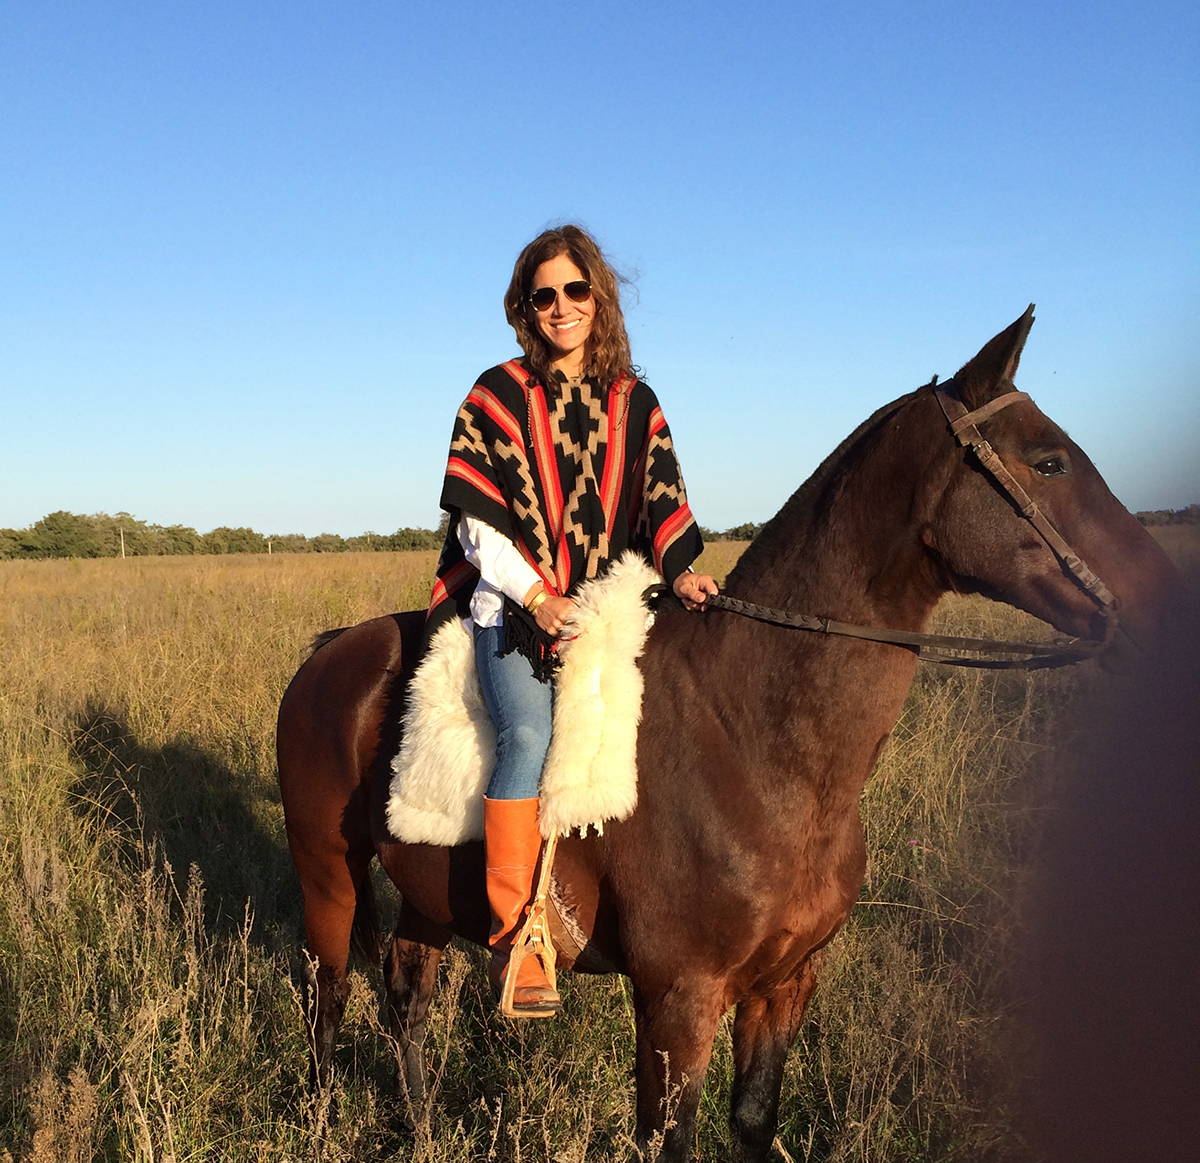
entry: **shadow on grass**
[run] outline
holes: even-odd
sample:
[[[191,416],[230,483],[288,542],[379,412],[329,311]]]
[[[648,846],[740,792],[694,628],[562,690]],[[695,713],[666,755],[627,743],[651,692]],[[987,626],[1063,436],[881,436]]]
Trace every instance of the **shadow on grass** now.
[[[263,957],[300,984],[301,907],[275,787],[185,737],[152,747],[138,737],[127,708],[98,696],[80,708],[72,723],[70,745],[79,770],[72,790],[77,813],[97,823],[110,840],[112,859],[134,874],[143,872],[152,851],[170,865],[180,896],[185,896],[190,867],[195,867],[204,886],[204,930],[215,941],[238,942],[248,905],[255,919],[249,939]],[[497,1163],[517,1159],[540,1144],[542,1133],[529,1112],[549,1113],[558,1137],[571,1138],[579,1117],[560,1092],[571,1089],[581,1053],[581,1026],[598,1025],[589,1054],[606,1087],[616,1084],[630,1100],[633,1086],[622,1070],[602,1070],[614,1036],[610,1007],[574,992],[571,980],[563,983],[573,1019],[559,1023],[506,1024],[496,1017],[482,952],[473,949],[456,982],[443,969],[440,1008],[450,1008],[450,1027],[432,1032],[427,1048],[430,1070],[439,1070],[433,1121],[440,1139],[460,1144],[494,1144]],[[336,1053],[334,1094],[342,1113],[319,1113],[321,1099],[308,1093],[306,1057],[296,1042],[287,1047],[288,1066],[282,1071],[261,1067],[273,1090],[269,1103],[272,1117],[326,1138],[330,1160],[353,1156],[363,1162],[411,1157],[417,1143],[403,1128],[404,1106],[397,1098],[397,1063],[388,1039],[360,1018],[343,1026]],[[621,1128],[628,1118],[591,1130],[590,1142],[603,1158],[624,1158]],[[264,996],[260,1064],[281,1054],[278,1025],[265,1018],[273,999]],[[376,864],[372,871],[386,934],[390,893]],[[259,986],[273,992],[279,979],[268,970]],[[378,965],[368,975],[373,988],[379,989]],[[302,1031],[302,1017],[297,1007],[295,1031]]]
[[[77,715],[71,740],[72,752],[83,768],[74,789],[80,813],[102,820],[118,844],[119,858],[140,869],[147,846],[156,846],[168,864],[182,893],[193,865],[198,869],[205,891],[205,926],[211,936],[228,936],[244,927],[247,907],[254,916],[252,939],[272,954],[295,944],[300,928],[299,897],[283,831],[277,796],[252,775],[236,772],[209,751],[184,738],[159,747],[148,747],[139,740],[122,708],[92,698]]]

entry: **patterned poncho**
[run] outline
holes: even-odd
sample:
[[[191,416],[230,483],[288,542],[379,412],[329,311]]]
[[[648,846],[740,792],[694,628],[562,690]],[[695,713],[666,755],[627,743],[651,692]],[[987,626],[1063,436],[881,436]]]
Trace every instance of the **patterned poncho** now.
[[[520,361],[514,360],[484,372],[456,416],[441,500],[451,519],[429,607],[429,634],[453,614],[466,618],[479,573],[466,561],[457,537],[457,517],[461,512],[478,518],[510,537],[552,594],[568,594],[582,581],[603,573],[625,548],[637,549],[670,583],[701,553],[702,539],[690,511],[666,421],[651,388],[629,376],[605,388],[590,380],[572,383],[561,378],[548,388],[536,382]]]

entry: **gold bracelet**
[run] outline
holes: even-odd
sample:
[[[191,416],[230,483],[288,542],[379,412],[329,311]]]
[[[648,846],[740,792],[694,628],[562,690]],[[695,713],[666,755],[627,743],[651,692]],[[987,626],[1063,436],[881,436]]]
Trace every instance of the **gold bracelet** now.
[[[547,591],[543,588],[534,596],[526,606],[527,611],[531,614],[535,614],[539,607],[547,600],[548,596]]]

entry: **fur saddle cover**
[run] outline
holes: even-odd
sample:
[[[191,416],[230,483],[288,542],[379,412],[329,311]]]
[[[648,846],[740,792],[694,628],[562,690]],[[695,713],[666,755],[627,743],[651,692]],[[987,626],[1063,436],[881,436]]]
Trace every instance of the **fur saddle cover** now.
[[[637,665],[652,618],[641,598],[645,589],[663,580],[639,555],[629,550],[601,577],[583,584],[577,595],[578,610],[558,648],[562,664],[555,677],[552,739],[542,775],[539,818],[543,837],[594,827],[601,833],[604,820],[628,818],[637,804],[636,747],[644,682]],[[404,842],[451,846],[483,837],[483,796],[494,766],[495,730],[478,683],[471,630],[456,617],[438,631],[410,683],[401,747],[393,762],[387,821],[391,833]]]

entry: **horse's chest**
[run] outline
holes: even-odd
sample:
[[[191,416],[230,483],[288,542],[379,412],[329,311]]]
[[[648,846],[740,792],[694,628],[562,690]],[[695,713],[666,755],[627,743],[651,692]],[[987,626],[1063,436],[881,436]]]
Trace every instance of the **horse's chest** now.
[[[819,845],[809,844],[793,854],[787,866],[790,875],[760,881],[759,892],[746,911],[738,977],[749,992],[756,992],[760,986],[791,977],[804,959],[827,942],[846,919],[861,887],[864,864],[861,830],[856,819]]]
[[[827,891],[792,902],[779,916],[777,925],[760,932],[754,949],[738,969],[731,981],[731,1001],[747,995],[769,993],[783,982],[793,977],[807,958],[831,939],[847,917],[853,902],[853,894],[831,888]]]

